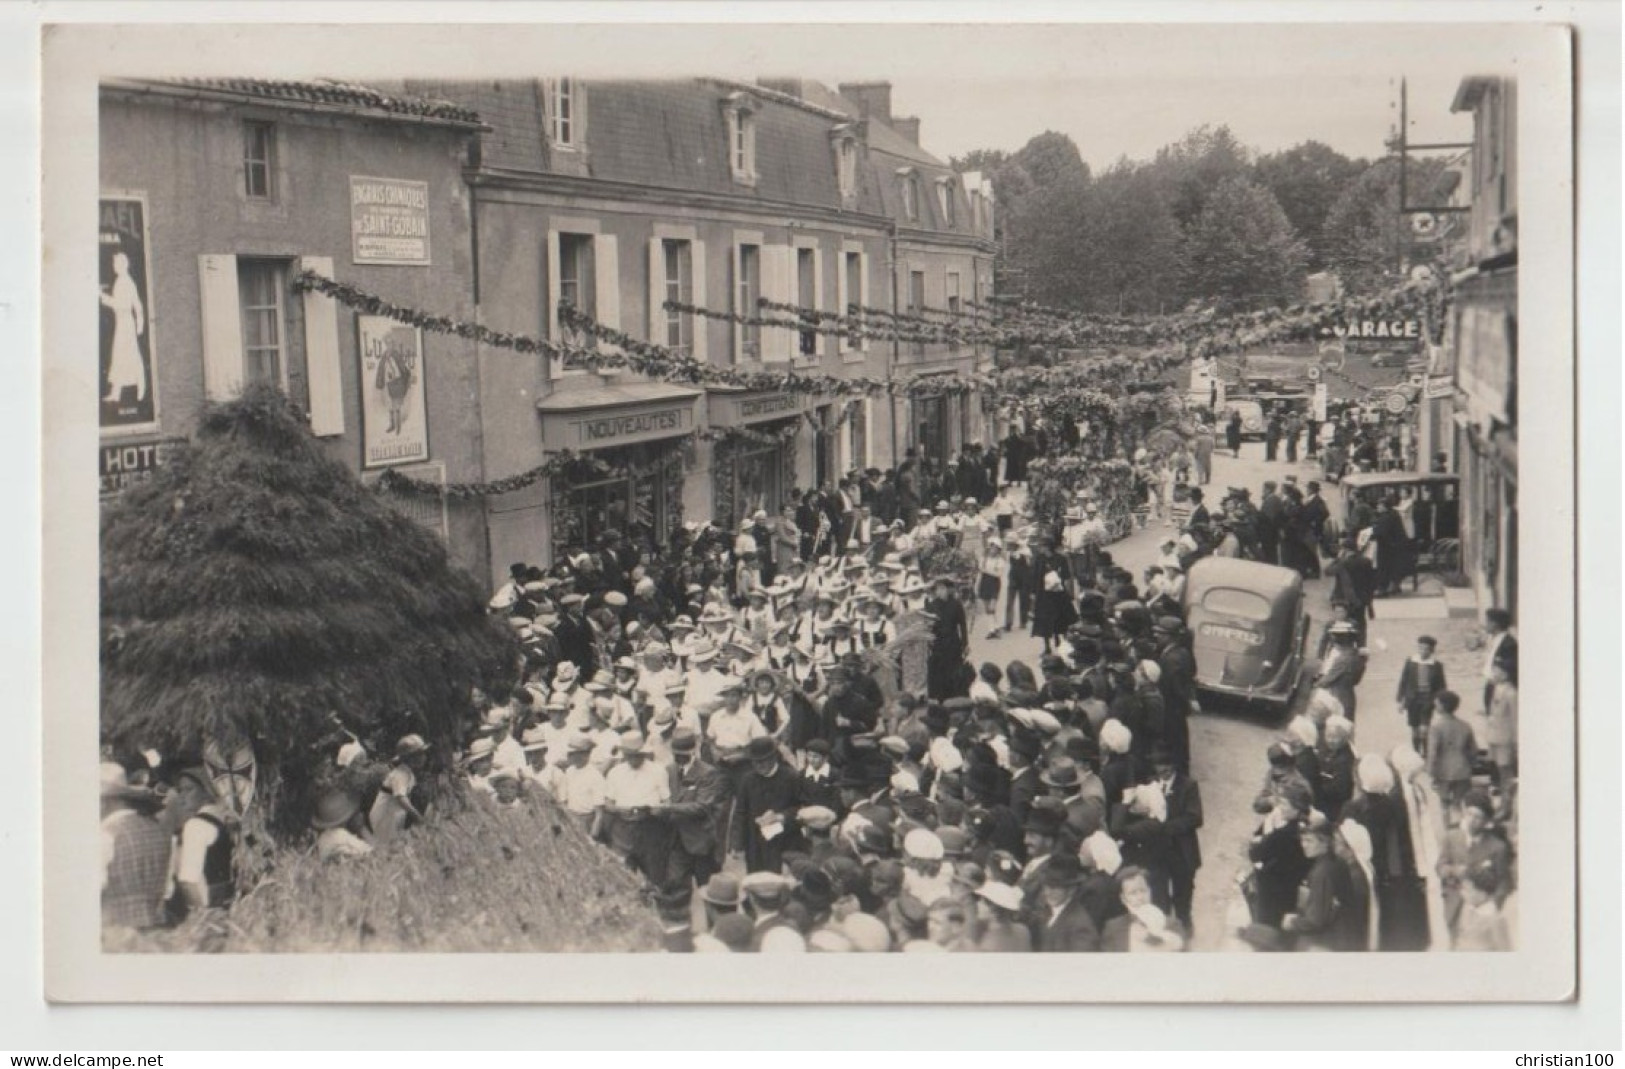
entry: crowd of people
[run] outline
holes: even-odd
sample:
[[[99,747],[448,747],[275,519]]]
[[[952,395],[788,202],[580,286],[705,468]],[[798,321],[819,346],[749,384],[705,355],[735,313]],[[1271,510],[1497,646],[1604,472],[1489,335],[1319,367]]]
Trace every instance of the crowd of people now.
[[[659,551],[612,531],[546,570],[518,562],[490,602],[524,647],[518,684],[499,694],[474,693],[460,772],[474,796],[502,809],[543,794],[642,878],[665,923],[669,948],[682,951],[1177,951],[1190,947],[1204,817],[1200,787],[1191,775],[1190,717],[1200,712],[1192,638],[1183,617],[1183,576],[1201,556],[1245,556],[1320,575],[1328,514],[1316,483],[1266,482],[1260,503],[1233,487],[1215,515],[1202,502],[1212,453],[1191,445],[1190,511],[1139,578],[1113,562],[1095,501],[1079,498],[1059,532],[1010,521],[1000,490],[1025,473],[1022,436],[1001,450],[972,449],[937,474],[910,456],[897,472],[855,472],[822,492],[793,496],[776,521],[758,510],[732,529],[693,523]],[[1474,786],[1476,750],[1451,721],[1460,704],[1425,641],[1405,670],[1397,700],[1415,741],[1384,756],[1355,749],[1355,700],[1371,600],[1383,593],[1353,532],[1323,569],[1335,580],[1334,610],[1308,709],[1267,752],[1256,829],[1225,936],[1239,950],[1398,950],[1508,946],[1515,727],[1501,731],[1493,794]],[[229,894],[230,834],[205,776],[181,774],[182,792],[153,792],[145,765],[104,764],[105,909],[112,922],[138,928],[163,922],[162,910],[220,906]],[[322,858],[363,857],[424,819],[424,740],[408,735],[382,767],[352,738],[336,755],[341,768],[375,770],[318,798],[311,823]],[[979,612],[997,633],[1021,624],[1043,643],[1036,662],[972,663],[969,640]],[[1515,647],[1508,636],[1492,642],[1484,700],[1515,720]],[[955,495],[916,508],[925,486]]]

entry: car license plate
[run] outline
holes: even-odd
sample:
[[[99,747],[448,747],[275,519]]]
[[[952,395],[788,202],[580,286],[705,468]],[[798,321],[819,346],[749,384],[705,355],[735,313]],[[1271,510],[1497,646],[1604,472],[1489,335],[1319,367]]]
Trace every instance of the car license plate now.
[[[1231,626],[1211,623],[1203,623],[1199,629],[1200,633],[1209,637],[1254,646],[1263,644],[1263,636],[1255,632]]]

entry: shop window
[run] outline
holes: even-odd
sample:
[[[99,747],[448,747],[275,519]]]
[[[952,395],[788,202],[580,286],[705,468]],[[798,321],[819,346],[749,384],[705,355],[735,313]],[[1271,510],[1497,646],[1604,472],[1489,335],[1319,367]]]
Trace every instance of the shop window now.
[[[809,248],[798,248],[796,252],[797,264],[797,304],[809,312],[804,312],[802,318],[810,326],[817,326],[816,316],[810,313],[817,311],[817,289],[816,250]],[[805,358],[817,357],[818,333],[813,329],[804,329],[799,332],[799,354]]]
[[[737,247],[734,313],[753,321],[736,324],[739,357],[743,360],[758,361],[762,358],[762,329],[759,322],[753,322],[762,316],[759,301],[761,294],[761,246],[754,244],[741,244]]]
[[[582,481],[572,481],[569,469],[553,480],[551,518],[554,559],[596,547],[605,533],[617,530],[635,545],[647,548],[664,544],[679,516],[683,477],[681,452],[666,441],[595,452],[593,457],[619,470],[609,478],[583,473]]]
[[[243,384],[260,382],[287,389],[287,325],[284,299],[287,271],[286,262],[278,260],[238,259],[238,279],[243,345]]]
[[[666,301],[689,305],[693,303],[693,272],[692,243],[686,240],[666,239],[661,242],[664,277],[664,297]],[[692,314],[668,307],[665,311],[666,332],[665,343],[671,349],[684,355],[692,354],[694,338],[694,318]]]
[[[276,150],[276,124],[260,121],[248,120],[243,122],[243,168],[246,196],[252,199],[275,200]]]

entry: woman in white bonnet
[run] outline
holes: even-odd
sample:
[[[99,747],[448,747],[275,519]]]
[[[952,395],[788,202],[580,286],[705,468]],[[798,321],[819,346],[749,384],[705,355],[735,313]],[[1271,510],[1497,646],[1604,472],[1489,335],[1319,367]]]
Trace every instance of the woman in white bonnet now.
[[[1375,893],[1375,876],[1372,860],[1372,840],[1364,826],[1354,821],[1345,820],[1338,827],[1339,857],[1348,868],[1351,879],[1350,900],[1342,904],[1344,908],[1352,908],[1358,913],[1362,896],[1366,921],[1363,950],[1372,951],[1378,950],[1379,908]]]
[[[1396,747],[1389,755],[1389,762],[1398,780],[1398,792],[1403,800],[1416,872],[1423,882],[1427,925],[1426,949],[1437,949],[1449,946],[1449,934],[1437,870],[1445,834],[1444,806],[1427,773],[1425,759],[1407,742]]]

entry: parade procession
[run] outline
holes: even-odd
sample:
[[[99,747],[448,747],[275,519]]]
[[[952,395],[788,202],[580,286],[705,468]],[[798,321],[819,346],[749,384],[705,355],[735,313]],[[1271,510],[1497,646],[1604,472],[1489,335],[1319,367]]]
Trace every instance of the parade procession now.
[[[1515,371],[1516,205],[1483,199],[1515,164],[1515,83],[1469,76],[1450,100],[1410,100],[1471,131],[1451,159],[1412,155],[1401,132],[1356,160],[1315,141],[1266,153],[1206,125],[1148,159],[1092,170],[1064,133],[942,160],[886,82],[556,79],[484,82],[109,80],[101,85],[101,803],[103,947],[110,952],[1438,952],[1518,950],[1518,564]]]

